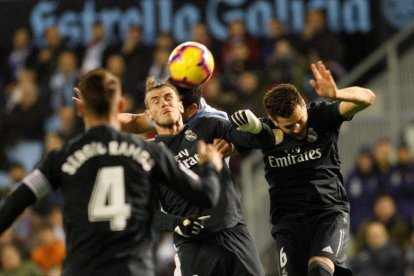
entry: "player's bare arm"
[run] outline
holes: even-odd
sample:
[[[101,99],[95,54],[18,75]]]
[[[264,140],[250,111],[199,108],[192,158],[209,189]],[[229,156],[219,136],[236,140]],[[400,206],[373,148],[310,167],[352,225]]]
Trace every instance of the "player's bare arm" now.
[[[154,127],[148,123],[148,121],[144,113],[137,114],[127,113],[119,113],[118,116],[118,120],[120,121],[122,130],[131,133],[140,134],[145,133],[149,131],[154,129]],[[80,96],[81,90],[80,92],[79,88],[75,87],[74,90],[76,97],[71,97],[74,102],[77,110],[79,110],[79,107],[82,106],[82,99],[81,101]]]
[[[311,68],[314,78],[315,79],[310,80],[310,83],[320,97],[336,100],[340,100],[342,101],[339,107],[339,111],[342,116],[349,118],[372,104],[375,99],[375,94],[369,89],[355,86],[342,89],[338,89],[331,73],[320,60],[315,64],[311,64]]]

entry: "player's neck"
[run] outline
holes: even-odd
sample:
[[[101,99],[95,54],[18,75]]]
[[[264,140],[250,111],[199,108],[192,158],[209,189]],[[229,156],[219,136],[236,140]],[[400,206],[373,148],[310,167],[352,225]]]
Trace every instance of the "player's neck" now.
[[[163,126],[155,124],[155,126],[156,130],[159,135],[174,135],[178,133],[183,129],[184,125],[182,121],[178,121],[174,124],[168,125],[163,125]]]
[[[121,125],[117,117],[118,116],[101,117],[97,117],[87,116],[85,117],[84,118],[84,124],[86,129],[92,128],[93,127],[107,125],[105,126],[110,126],[116,129],[117,130],[121,130]]]

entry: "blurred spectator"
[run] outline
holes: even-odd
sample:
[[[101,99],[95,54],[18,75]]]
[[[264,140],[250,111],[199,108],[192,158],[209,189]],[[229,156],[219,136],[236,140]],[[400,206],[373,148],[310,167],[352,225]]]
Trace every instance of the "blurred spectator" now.
[[[275,44],[282,40],[288,41],[286,42],[291,43],[292,43],[292,41],[289,36],[285,32],[284,28],[281,22],[276,18],[272,18],[268,23],[267,34],[260,41],[260,54],[261,64],[266,64],[269,56],[274,52]]]
[[[73,102],[71,98],[74,96],[73,88],[77,85],[79,76],[77,65],[77,59],[75,54],[71,51],[64,51],[59,55],[58,60],[58,64],[56,69],[53,73],[50,81],[51,99],[51,106],[54,112],[58,111],[60,107],[65,106],[73,106]]]
[[[268,79],[271,85],[274,85],[282,83],[290,83],[295,85],[302,92],[304,74],[305,70],[305,64],[303,60],[300,56],[294,49],[291,45],[289,41],[284,39],[281,39],[273,44],[273,48],[266,57],[266,63],[265,61],[267,79]]]
[[[375,177],[374,170],[374,163],[371,150],[368,146],[362,146],[359,151],[356,160],[356,165],[346,179],[345,186],[350,204],[350,220],[352,233],[356,232],[360,224],[365,218],[372,217],[373,213],[372,212],[375,200],[380,190],[377,178]]]
[[[237,102],[237,106],[234,106],[228,110],[229,114],[233,113],[239,109],[249,109],[253,111],[257,116],[264,116],[264,110],[262,102],[263,96],[263,88],[259,77],[257,73],[253,71],[245,71],[238,76],[236,89],[235,92],[238,100]]]
[[[409,233],[409,227],[399,215],[396,209],[396,205],[394,199],[390,195],[386,194],[382,194],[377,198],[375,202],[373,211],[374,215],[371,219],[366,219],[361,226],[357,234],[356,241],[356,246],[357,252],[365,246],[365,238],[367,234],[368,225],[372,222],[380,222],[385,226],[388,233],[390,239],[393,243],[401,248],[403,248],[405,242],[408,237]]]
[[[8,67],[10,76],[12,81],[17,80],[21,70],[26,67],[27,60],[32,52],[32,47],[30,43],[30,34],[28,28],[19,28],[14,32],[13,39],[12,44],[13,42],[12,48],[8,56]]]
[[[0,246],[0,257],[1,263],[0,276],[41,276],[43,275],[40,269],[35,264],[30,261],[22,259],[21,253],[15,245],[11,244],[4,244]]]
[[[61,37],[58,28],[55,26],[50,26],[45,32],[45,44],[43,48],[37,49],[29,59],[29,66],[34,69],[37,73],[37,79],[40,86],[43,87],[47,86],[51,75],[57,64],[57,59],[61,52],[67,49],[66,46]]]
[[[234,55],[235,54],[234,47],[237,45],[245,45],[247,53],[247,60],[252,63],[258,65],[259,49],[257,39],[248,34],[245,25],[243,21],[239,20],[235,20],[230,22],[228,26],[229,35],[227,39],[223,42],[222,51],[222,56],[223,60],[222,62],[223,66],[232,66],[229,64],[232,64],[236,58]]]
[[[45,108],[40,100],[37,86],[33,83],[23,83],[20,87],[22,96],[13,108],[4,115],[4,128],[2,132],[2,140],[8,148],[7,153],[10,160],[20,162],[24,165],[27,171],[32,169],[35,164],[40,158],[42,150],[42,143],[44,135],[43,125],[47,115],[47,108]]]
[[[237,44],[233,44],[230,50],[232,55],[232,59],[228,64],[224,65],[223,70],[222,81],[224,89],[233,91],[237,90],[239,76],[243,73],[247,71],[253,71],[257,68],[254,63],[249,60],[249,52],[248,47],[245,43],[241,42]]]
[[[408,239],[407,246],[405,252],[405,266],[406,266],[404,275],[407,276],[413,276],[414,274],[414,230],[412,230],[410,234],[409,241]]]
[[[154,45],[154,49],[164,49],[169,52],[170,52],[173,50],[175,43],[173,36],[169,33],[159,33],[156,38],[155,44]]]
[[[396,200],[399,212],[407,222],[409,222],[414,211],[414,164],[412,154],[408,146],[405,142],[401,142],[398,146],[396,151],[397,161],[396,165],[392,169],[390,175],[390,181],[385,185],[384,189],[393,196]]]
[[[237,97],[234,93],[230,91],[224,90],[221,83],[220,78],[216,77],[212,77],[212,78],[202,86],[202,90],[203,96],[210,105],[215,107],[221,110],[225,110],[227,111],[232,109],[236,106],[238,101]]]
[[[57,265],[59,267],[62,265],[65,254],[65,246],[56,236],[50,226],[44,225],[37,230],[37,235],[38,243],[32,251],[31,256],[32,260],[41,268],[44,273],[47,273],[50,269],[54,269]]]
[[[107,43],[105,39],[105,28],[101,22],[96,22],[93,26],[91,32],[91,39],[89,43],[86,47],[82,55],[82,59],[80,71],[82,75],[91,70],[101,67],[103,66],[104,52],[107,47]]]
[[[168,49],[164,48],[156,48],[153,54],[153,61],[150,67],[148,74],[148,76],[152,76],[155,77],[156,82],[161,82],[167,80],[169,77],[169,73],[167,65],[170,52]]]
[[[387,231],[383,224],[379,222],[370,222],[366,227],[365,242],[367,246],[360,252],[357,255],[351,262],[351,268],[355,276],[400,276],[402,272],[402,251],[389,239]]]
[[[213,55],[215,61],[215,70],[214,68],[215,74],[216,74],[222,70],[221,65],[222,58],[221,55],[220,44],[211,36],[205,23],[198,23],[194,25],[193,25],[191,29],[191,36],[190,40],[193,41],[200,43],[204,45],[210,50]]]
[[[49,211],[46,217],[46,223],[51,226],[52,229],[55,235],[58,239],[58,240],[64,244],[65,242],[65,235],[63,225],[63,218],[61,209],[57,206],[53,206],[51,207],[50,207]]]
[[[304,55],[308,57],[310,63],[312,63],[318,60],[323,60],[331,71],[335,79],[336,78],[341,78],[345,72],[343,66],[341,65],[343,53],[343,43],[340,42],[339,36],[329,31],[328,27],[327,27],[325,14],[323,10],[308,10],[306,16],[306,21],[303,29],[302,38],[302,45],[298,47]]]
[[[394,150],[393,145],[390,139],[386,138],[383,138],[376,142],[374,149],[374,161],[375,165],[374,167],[374,171],[379,182],[379,186],[383,189],[388,186],[391,181],[391,176],[392,162],[394,154]]]

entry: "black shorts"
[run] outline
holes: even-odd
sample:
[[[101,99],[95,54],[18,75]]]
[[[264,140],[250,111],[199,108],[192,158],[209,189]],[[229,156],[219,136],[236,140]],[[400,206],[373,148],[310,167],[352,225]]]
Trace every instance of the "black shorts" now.
[[[311,257],[316,256],[323,256],[332,260],[335,265],[335,275],[351,275],[345,265],[346,257],[346,249],[349,239],[349,214],[341,211],[326,211],[313,214],[300,214],[288,215],[282,218],[277,224],[273,226],[272,234],[275,239],[280,275],[298,276],[307,275],[308,262]]]
[[[232,228],[226,229],[214,235],[191,242],[180,244],[177,249],[176,268],[174,275],[181,275],[186,276],[190,275],[207,276],[223,276],[230,275],[239,276],[250,275],[261,276],[265,274],[260,258],[249,234],[245,225],[239,225]]]

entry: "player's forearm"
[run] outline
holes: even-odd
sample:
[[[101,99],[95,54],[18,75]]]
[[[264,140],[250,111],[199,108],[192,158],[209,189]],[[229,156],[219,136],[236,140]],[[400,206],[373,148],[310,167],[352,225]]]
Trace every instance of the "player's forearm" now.
[[[0,233],[4,232],[15,220],[25,209],[27,207],[33,204],[36,200],[36,196],[28,186],[22,183],[6,200],[2,206],[0,210]]]
[[[375,98],[375,94],[369,89],[364,88],[360,87],[354,86],[353,87],[349,87],[342,89],[337,90],[337,99],[345,102],[349,102],[354,104],[360,107],[364,107],[364,108],[369,106],[374,102]]]
[[[118,117],[121,123],[122,129],[123,131],[131,133],[141,134],[153,129],[153,126],[150,125],[145,117],[145,115],[141,113],[141,114],[124,113],[120,113]]]
[[[152,226],[153,226],[153,228],[159,231],[164,231],[173,232],[174,230],[174,226],[176,222],[179,217],[169,214],[167,214],[159,210],[156,210],[154,214]]]

